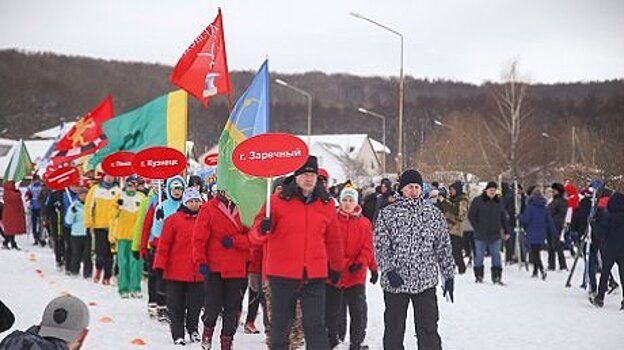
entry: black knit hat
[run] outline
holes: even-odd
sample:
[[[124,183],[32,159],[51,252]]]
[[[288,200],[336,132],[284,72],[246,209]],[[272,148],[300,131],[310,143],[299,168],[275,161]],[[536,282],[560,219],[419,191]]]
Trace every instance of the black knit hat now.
[[[294,175],[297,176],[302,174],[306,172],[311,172],[317,174],[318,174],[318,168],[319,170],[317,158],[314,156],[310,155],[308,159],[304,165],[302,167],[295,171]]]
[[[565,192],[564,185],[556,182],[552,184],[551,187],[553,190],[557,190],[560,194],[564,194]]]
[[[488,182],[485,188],[485,190],[489,189],[490,188],[498,189],[498,184],[496,182],[492,181]]]
[[[423,185],[423,181],[422,176],[419,172],[413,169],[407,169],[400,175],[399,184],[399,190],[400,190],[407,185],[411,183],[416,183],[420,185],[421,186]]]

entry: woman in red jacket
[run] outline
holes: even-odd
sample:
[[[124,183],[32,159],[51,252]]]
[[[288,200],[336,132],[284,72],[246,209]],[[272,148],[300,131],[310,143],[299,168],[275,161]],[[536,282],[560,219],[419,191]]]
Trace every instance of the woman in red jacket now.
[[[185,345],[184,332],[185,325],[192,343],[201,341],[198,331],[199,316],[202,304],[203,290],[202,282],[204,278],[197,270],[189,251],[192,239],[192,232],[202,201],[200,193],[195,188],[188,188],[184,191],[182,201],[183,205],[173,214],[165,220],[154,260],[154,270],[163,270],[163,277],[166,282],[166,302],[171,322],[170,326],[174,344],[179,345]]]
[[[348,309],[351,321],[349,330],[350,338],[350,349],[360,349],[365,337],[367,322],[367,309],[365,289],[367,270],[371,270],[372,275],[370,282],[374,284],[378,279],[377,265],[374,258],[373,249],[372,225],[368,219],[362,215],[362,209],[358,203],[358,193],[353,187],[347,186],[340,193],[340,206],[337,213],[338,223],[343,240],[345,256],[345,269],[337,286],[326,285],[328,298],[326,307],[329,342],[332,348],[339,343],[340,332],[343,338],[345,331],[339,332],[339,323],[343,322],[346,329],[346,313]]]
[[[199,268],[199,272],[204,275],[205,307],[203,319],[204,327],[202,338],[202,348],[210,349],[215,326],[218,316],[222,313],[223,323],[220,340],[222,349],[231,349],[234,335],[236,331],[240,307],[247,276],[246,266],[249,260],[249,241],[247,236],[248,228],[241,223],[239,212],[234,202],[228,197],[224,191],[218,191],[217,195],[202,206],[193,230],[192,256],[195,263]]]
[[[14,248],[13,249],[19,250],[15,240],[15,234],[26,234],[26,228],[25,213],[21,193],[16,187],[14,181],[8,181],[4,183],[4,196],[3,194],[4,206],[2,212],[2,223],[4,227],[4,232],[5,240],[2,246],[6,249]]]

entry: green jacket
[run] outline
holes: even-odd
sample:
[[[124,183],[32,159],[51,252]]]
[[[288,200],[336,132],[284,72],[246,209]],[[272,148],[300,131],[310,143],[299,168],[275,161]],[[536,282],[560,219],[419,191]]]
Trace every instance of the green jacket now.
[[[454,236],[463,237],[463,222],[466,220],[468,211],[468,197],[464,194],[462,194],[453,198],[437,203],[438,207],[442,210],[447,221],[449,229],[449,233]]]

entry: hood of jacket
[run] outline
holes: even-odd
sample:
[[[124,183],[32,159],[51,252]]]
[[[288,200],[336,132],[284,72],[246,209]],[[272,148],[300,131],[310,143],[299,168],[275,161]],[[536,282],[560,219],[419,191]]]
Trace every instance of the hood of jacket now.
[[[547,203],[547,201],[545,197],[541,196],[537,196],[533,195],[534,196],[530,196],[528,200],[528,204],[531,205],[539,207],[545,207]]]

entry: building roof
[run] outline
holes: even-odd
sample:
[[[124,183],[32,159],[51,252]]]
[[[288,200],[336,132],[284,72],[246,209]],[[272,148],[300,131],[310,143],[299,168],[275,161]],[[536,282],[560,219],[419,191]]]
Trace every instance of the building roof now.
[[[322,135],[311,135],[311,144],[318,143],[330,144],[334,147],[340,147],[345,152],[351,155],[355,152],[359,151],[367,137],[369,138],[375,152],[380,153],[385,151],[387,155],[392,152],[386,145],[385,150],[383,144],[371,138],[366,134],[326,134]],[[298,137],[307,142],[308,135],[297,135]]]
[[[59,135],[64,134],[70,130],[75,124],[75,122],[68,122],[66,123],[62,123],[54,127],[37,132],[32,135],[33,138],[38,139],[56,139]]]

